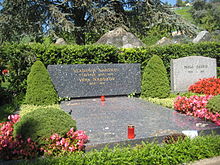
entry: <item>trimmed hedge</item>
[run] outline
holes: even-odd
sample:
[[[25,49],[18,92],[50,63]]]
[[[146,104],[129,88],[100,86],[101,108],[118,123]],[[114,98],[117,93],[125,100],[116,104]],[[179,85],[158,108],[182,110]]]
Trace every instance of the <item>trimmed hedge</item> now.
[[[29,138],[29,137],[34,141],[40,144],[44,144],[45,142],[45,138],[49,138],[52,134],[57,133],[62,136],[63,135],[71,129],[69,128],[74,128],[75,131],[76,129],[76,122],[67,113],[60,109],[54,108],[39,108],[23,115],[19,122],[18,122],[14,125],[14,129],[13,136],[15,137],[19,135],[20,135],[25,139]]]
[[[121,165],[134,165],[138,164],[151,165],[159,165],[157,164],[166,165],[170,165],[183,164],[191,162],[196,160],[208,158],[220,155],[220,147],[219,149],[220,141],[220,136],[208,136],[204,137],[197,137],[191,140],[187,138],[187,139],[183,141],[179,141],[174,144],[165,144],[161,145],[152,143],[142,143],[144,144],[133,148],[129,147],[124,148],[122,147],[116,147],[113,149],[106,148],[99,151],[92,151],[84,154],[82,152],[71,154],[67,156],[57,157],[43,158],[31,161],[26,161],[24,160],[19,162],[19,164],[26,165],[30,164],[35,165],[71,165],[75,164],[84,165],[91,165],[96,164],[103,165],[107,164],[110,165],[114,164]]]
[[[26,104],[39,105],[50,105],[54,104],[58,102],[58,96],[55,90],[53,85],[49,74],[43,63],[41,61],[37,61],[32,65],[31,70],[27,78],[27,90],[25,98],[25,102]]]
[[[180,45],[178,44],[166,46],[159,46],[142,48],[130,49],[119,49],[115,47],[106,45],[88,45],[84,46],[72,45],[46,45],[37,43],[29,44],[8,44],[0,45],[0,56],[3,57],[3,60],[10,65],[10,75],[11,89],[18,93],[24,91],[26,87],[26,77],[30,71],[30,67],[37,58],[43,62],[46,66],[50,64],[72,64],[107,63],[141,63],[143,69],[146,65],[150,58],[154,55],[158,55],[163,61],[168,73],[169,73],[170,69],[170,60],[182,57],[189,56],[204,56],[218,59],[217,60],[218,66],[220,66],[220,42],[202,42],[204,43],[192,44],[184,44]]]

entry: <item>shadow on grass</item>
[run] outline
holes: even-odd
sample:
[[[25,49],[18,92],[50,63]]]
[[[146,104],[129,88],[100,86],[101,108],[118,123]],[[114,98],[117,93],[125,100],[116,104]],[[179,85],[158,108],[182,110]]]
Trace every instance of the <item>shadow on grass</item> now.
[[[13,104],[5,104],[1,106],[0,107],[0,123],[3,122],[7,121],[9,119],[7,119],[9,115],[14,114],[12,113],[16,113],[15,112],[18,108],[19,107]]]

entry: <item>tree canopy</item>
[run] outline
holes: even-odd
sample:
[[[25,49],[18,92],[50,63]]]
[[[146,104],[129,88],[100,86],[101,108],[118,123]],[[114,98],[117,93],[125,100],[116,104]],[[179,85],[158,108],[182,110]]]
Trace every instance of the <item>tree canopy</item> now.
[[[220,5],[220,0],[214,0],[210,2],[206,2],[206,0],[195,0],[193,3],[192,9],[191,10],[192,16],[197,25],[198,25],[204,29],[209,31],[213,31],[219,29],[220,29],[220,8],[219,3]]]
[[[182,30],[186,33],[193,34],[195,33],[195,27],[186,23],[180,17],[176,15],[158,0],[36,0],[4,0],[1,4],[2,8],[0,11],[0,34],[2,41],[19,41],[24,36],[31,36],[37,39],[46,34],[50,34],[59,37],[66,35],[69,36],[73,36],[77,44],[85,44],[89,42],[93,42],[99,38],[102,34],[119,26],[123,26],[138,36],[142,36],[146,35],[150,28],[157,26],[163,29],[167,29],[168,31],[177,30]]]

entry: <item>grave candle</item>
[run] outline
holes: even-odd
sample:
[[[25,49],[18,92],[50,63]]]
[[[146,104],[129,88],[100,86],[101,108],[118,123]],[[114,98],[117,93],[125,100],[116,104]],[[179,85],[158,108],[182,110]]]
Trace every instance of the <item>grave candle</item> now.
[[[101,96],[101,101],[105,101],[105,96]]]
[[[134,139],[135,135],[134,130],[134,128],[135,130],[134,125],[128,125],[128,139]]]

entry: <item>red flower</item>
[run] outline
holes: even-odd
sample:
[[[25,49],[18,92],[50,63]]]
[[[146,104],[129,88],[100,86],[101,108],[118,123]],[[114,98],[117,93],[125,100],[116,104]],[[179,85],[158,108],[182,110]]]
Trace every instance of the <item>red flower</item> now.
[[[2,74],[5,75],[7,75],[9,72],[9,70],[5,69],[3,71],[2,69]]]
[[[214,78],[205,78],[200,80],[194,84],[189,87],[189,91],[196,93],[199,93],[209,95],[216,95],[220,94],[220,78],[216,78],[212,77]]]

